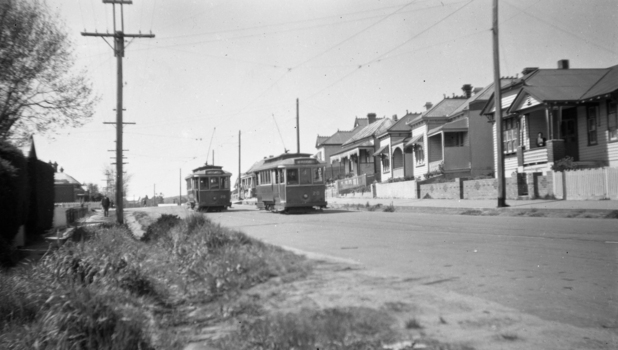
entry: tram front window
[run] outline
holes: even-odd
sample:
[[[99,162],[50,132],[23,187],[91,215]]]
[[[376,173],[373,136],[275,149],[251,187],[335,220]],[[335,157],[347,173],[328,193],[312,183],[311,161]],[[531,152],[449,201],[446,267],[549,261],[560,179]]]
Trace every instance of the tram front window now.
[[[298,184],[298,169],[287,169],[286,176],[288,185],[294,185]]]
[[[208,190],[209,188],[208,183],[208,179],[206,178],[200,178],[199,181],[200,182],[199,187],[200,190]]]
[[[313,179],[313,183],[323,183],[323,168],[319,167],[313,169],[314,174]]]
[[[301,168],[300,171],[300,183],[303,184],[311,184],[311,169],[309,168]]]
[[[221,177],[221,188],[224,189],[230,189],[229,178],[225,177]]]
[[[219,179],[218,177],[210,177],[209,180],[210,185],[210,189],[218,189],[220,188]]]

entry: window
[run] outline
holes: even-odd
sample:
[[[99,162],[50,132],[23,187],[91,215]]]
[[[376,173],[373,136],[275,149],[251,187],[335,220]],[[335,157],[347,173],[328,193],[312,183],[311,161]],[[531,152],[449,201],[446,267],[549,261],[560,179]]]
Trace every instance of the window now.
[[[597,106],[588,106],[587,111],[587,129],[588,141],[588,145],[596,145],[598,141],[597,138]]]
[[[313,179],[313,183],[323,183],[323,169],[322,167],[318,167],[313,169],[314,174]]]
[[[286,175],[287,179],[287,184],[290,185],[298,184],[298,169],[287,169]]]
[[[502,125],[503,127],[503,153],[513,153],[517,151],[517,147],[519,146],[519,142],[518,138],[519,134],[519,124],[517,118],[508,118],[503,121]]]
[[[607,113],[608,123],[609,141],[618,141],[618,126],[617,101],[607,100]]]
[[[300,171],[300,184],[311,184],[311,168],[301,168]]]
[[[465,144],[465,133],[463,132],[453,132],[445,134],[445,147],[463,147]]]
[[[209,185],[208,178],[204,177],[199,179],[200,183],[199,189],[202,190],[207,190],[209,189]]]
[[[191,190],[192,188],[191,184],[192,185],[191,179],[187,179],[186,181],[187,183],[187,190]]]
[[[267,171],[261,171],[259,174],[259,185],[271,184],[270,183],[270,170],[265,170]]]
[[[424,165],[425,163],[425,154],[423,145],[424,141],[422,137],[418,142],[414,144],[414,156],[415,162],[417,166]]]
[[[400,148],[396,148],[393,153],[393,165],[392,163],[393,169],[395,169],[402,168],[404,164],[403,157],[403,153]]]
[[[383,172],[385,173],[390,171],[390,158],[386,155],[384,154],[380,156],[382,156],[382,160]]]
[[[225,177],[221,177],[220,180],[222,190],[223,189],[229,189],[229,178]]]
[[[218,189],[220,188],[219,177],[210,177],[209,180],[210,189]]]

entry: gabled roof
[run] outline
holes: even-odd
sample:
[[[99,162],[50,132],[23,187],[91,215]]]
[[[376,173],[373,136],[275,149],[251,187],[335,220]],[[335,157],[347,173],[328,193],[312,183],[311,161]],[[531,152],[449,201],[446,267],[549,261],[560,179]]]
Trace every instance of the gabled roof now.
[[[428,137],[432,136],[440,132],[456,132],[467,131],[469,127],[469,121],[468,117],[463,117],[442,125],[431,130],[427,132]]]
[[[320,136],[318,135],[316,140],[316,144],[315,146],[316,148],[320,146],[322,143],[330,138],[329,136]]]
[[[373,136],[379,135],[383,133],[390,127],[395,123],[390,118],[385,118],[383,119],[379,119],[363,128],[355,134],[342,145],[345,146],[368,137]]]
[[[543,101],[575,101],[580,99],[600,80],[608,73],[608,69],[540,69],[535,72],[525,79],[524,89],[536,98]]]
[[[464,97],[460,97],[450,98],[447,97],[434,106],[423,114],[423,117],[442,117],[451,115],[454,111],[464,103],[468,100]]]
[[[421,115],[423,113],[408,113],[393,124],[388,130],[389,132],[393,132],[410,131],[410,127],[407,124],[408,122],[417,117]]]
[[[608,68],[608,70],[604,76],[588,91],[580,98],[583,100],[614,92],[618,89],[618,65]]]
[[[493,96],[494,88],[494,83],[492,83],[483,88],[483,89],[469,98],[466,102],[459,106],[456,110],[450,114],[454,116],[463,112],[469,109],[469,104],[475,101],[480,101],[489,100]],[[501,78],[500,82],[501,88],[511,84],[517,80],[519,80],[515,78]]]

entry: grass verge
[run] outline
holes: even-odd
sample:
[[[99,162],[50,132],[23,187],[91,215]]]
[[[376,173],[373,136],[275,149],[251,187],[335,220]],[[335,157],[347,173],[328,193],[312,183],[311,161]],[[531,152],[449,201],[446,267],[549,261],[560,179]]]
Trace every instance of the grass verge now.
[[[225,229],[200,215],[181,220],[171,216],[164,216],[152,225],[143,241],[135,240],[125,226],[115,226],[81,229],[77,241],[69,242],[37,263],[26,263],[0,274],[0,348],[24,349],[180,349],[187,341],[186,335],[174,332],[174,326],[182,317],[177,310],[190,303],[210,303],[221,299],[230,300],[244,289],[275,276],[291,280],[302,276],[310,270],[302,257],[252,239],[239,232]]]

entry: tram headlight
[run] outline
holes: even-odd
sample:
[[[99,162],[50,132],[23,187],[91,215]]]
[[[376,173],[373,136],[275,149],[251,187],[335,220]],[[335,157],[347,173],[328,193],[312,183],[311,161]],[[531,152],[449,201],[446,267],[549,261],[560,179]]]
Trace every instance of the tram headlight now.
[[[305,201],[307,201],[309,199],[309,195],[305,193],[305,194],[302,195],[302,199]]]
[[[215,195],[213,198],[213,201],[216,201],[217,199],[217,198]]]

